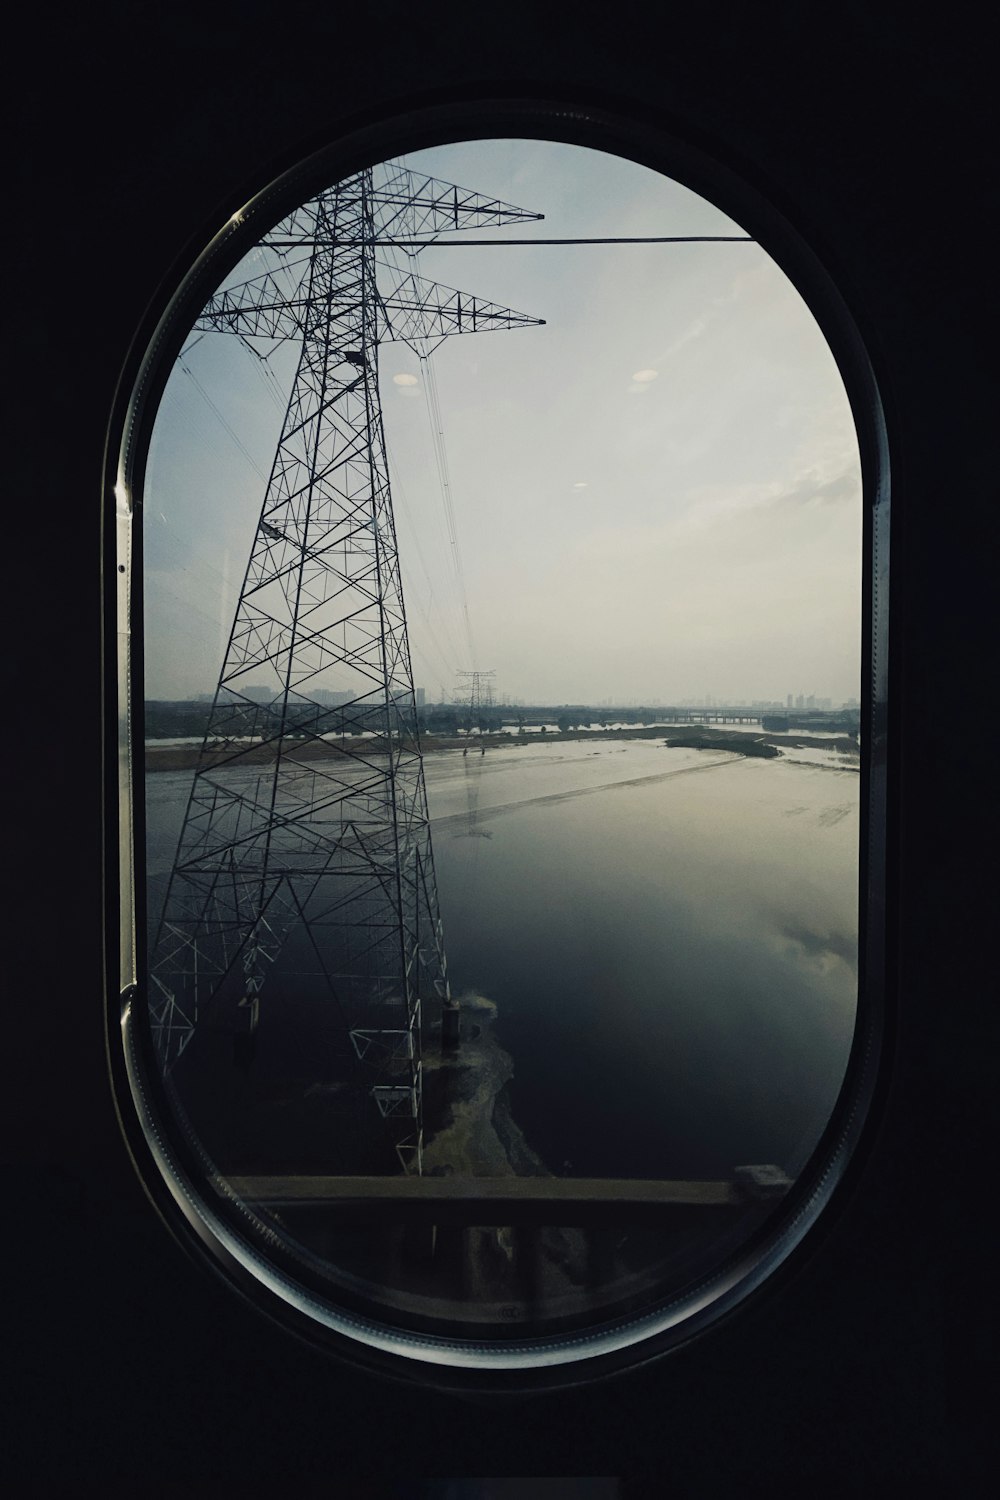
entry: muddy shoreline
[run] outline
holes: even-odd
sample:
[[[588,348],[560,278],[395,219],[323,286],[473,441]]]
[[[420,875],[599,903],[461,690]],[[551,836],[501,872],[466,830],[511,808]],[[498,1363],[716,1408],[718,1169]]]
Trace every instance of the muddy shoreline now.
[[[423,1170],[425,1175],[501,1176],[553,1176],[511,1117],[506,1086],[514,1074],[513,1061],[495,1036],[497,1009],[495,1003],[479,995],[465,995],[461,1002],[461,1042],[454,1055],[442,1055],[433,1032],[423,1058],[424,1120]]]
[[[572,741],[661,740],[672,745],[702,749],[729,750],[743,755],[775,757],[784,749],[827,749],[859,757],[858,742],[849,735],[799,736],[765,732],[758,734],[709,727],[660,725],[627,729],[551,731],[545,734],[504,734],[489,736],[421,736],[420,746],[423,754],[462,750],[475,751]],[[238,746],[204,753],[200,745],[176,746],[149,741],[144,745],[145,772],[175,771],[219,764],[266,765],[275,761],[274,744]],[[384,754],[371,746],[371,741],[349,737],[337,740],[286,742],[284,753],[299,762]]]

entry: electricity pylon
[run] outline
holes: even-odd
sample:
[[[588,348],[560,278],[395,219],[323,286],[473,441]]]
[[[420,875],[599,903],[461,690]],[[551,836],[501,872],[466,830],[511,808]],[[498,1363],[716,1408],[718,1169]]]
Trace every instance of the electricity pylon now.
[[[298,209],[261,240],[271,268],[210,298],[194,327],[255,340],[295,340],[300,346],[298,364],[201,752],[150,962],[149,1013],[163,1074],[169,1074],[208,1015],[221,1011],[255,1029],[261,1002],[280,1008],[282,978],[276,964],[291,935],[308,949],[322,988],[350,1037],[364,1091],[374,1099],[405,1169],[421,1170],[421,1016],[425,1005],[456,1021],[448,983],[378,385],[379,344],[402,339],[423,359],[445,336],[542,322],[420,278],[392,240],[543,217],[391,164],[357,173]],[[246,692],[264,683],[274,692],[270,704]]]
[[[494,709],[492,682],[496,675],[495,670],[485,671],[458,669],[457,675],[469,680],[469,686],[460,693],[463,700],[467,692],[469,707],[469,729],[477,728],[481,732],[484,726],[484,714],[488,715]]]

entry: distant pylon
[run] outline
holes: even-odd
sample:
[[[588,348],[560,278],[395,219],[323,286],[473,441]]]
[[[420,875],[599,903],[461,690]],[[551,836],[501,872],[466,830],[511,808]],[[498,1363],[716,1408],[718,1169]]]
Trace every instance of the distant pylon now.
[[[493,706],[493,693],[492,680],[496,675],[495,670],[485,671],[459,669],[457,675],[468,680],[468,687],[461,691],[460,696],[463,700],[467,699],[469,706],[469,728],[482,731],[484,725],[484,716]]]
[[[377,354],[382,341],[403,340],[422,358],[447,335],[541,322],[416,277],[409,259],[380,241],[542,217],[389,164],[346,179],[300,208],[261,241],[272,267],[212,297],[194,327],[256,340],[294,340],[300,347],[298,364],[193,784],[150,963],[149,1014],[163,1072],[169,1074],[208,1015],[255,1027],[265,989],[278,989],[269,1003],[282,1003],[276,967],[291,934],[306,940],[318,984],[344,1022],[367,1093],[375,1102],[406,1169],[421,1170],[421,1011],[428,1002],[453,1023],[379,395]],[[273,695],[269,703],[246,691],[263,683]],[[338,735],[338,753],[323,736]]]

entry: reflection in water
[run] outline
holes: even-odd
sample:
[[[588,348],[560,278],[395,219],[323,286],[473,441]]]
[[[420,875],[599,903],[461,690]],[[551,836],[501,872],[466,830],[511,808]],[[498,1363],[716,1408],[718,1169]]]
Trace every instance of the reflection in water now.
[[[497,1007],[497,1038],[512,1060],[509,1079],[497,1092],[499,1111],[516,1125],[547,1170],[563,1175],[687,1178],[727,1176],[740,1161],[775,1162],[793,1175],[803,1166],[829,1117],[846,1065],[855,1014],[858,775],[852,764],[828,750],[809,762],[746,760],[728,753],[666,748],[661,742],[604,740],[598,750],[585,741],[490,748],[484,757],[444,751],[426,757],[428,789],[450,970],[454,991],[487,996]],[[271,1077],[269,1100],[255,1111],[258,1151],[273,1159],[294,1116],[304,1158],[335,1155],[328,1123],[317,1136],[317,1122],[344,1084],[328,1066],[344,1050],[332,1016],[318,1014],[298,979],[262,1001],[255,1073]],[[148,778],[151,904],[161,898],[190,776],[166,771]],[[236,1111],[245,1079],[233,1085],[225,1108]]]
[[[622,1314],[716,1266],[770,1211],[732,1186],[741,1165],[768,1164],[795,1178],[827,1123],[844,1074],[855,1018],[859,776],[854,761],[820,750],[808,761],[753,759],[642,740],[491,746],[483,757],[445,751],[426,755],[428,793],[452,987],[465,998],[458,1053],[442,1059],[435,1034],[424,1039],[425,1178],[544,1177],[561,1193],[576,1179],[623,1178],[676,1182],[688,1199],[671,1217],[584,1230],[567,1221],[523,1228],[346,1224],[323,1198],[323,1176],[396,1170],[374,1114],[360,1111],[342,1026],[328,1004],[317,1005],[307,947],[291,939],[264,992],[253,1051],[238,1046],[226,1026],[203,1028],[176,1070],[178,1096],[227,1193],[249,1203],[261,1234],[363,1311],[368,1297],[412,1319],[443,1317],[457,1330],[516,1333],[525,1318],[553,1329],[581,1326],[602,1307]],[[156,923],[183,813],[191,773],[174,770],[147,776],[150,921]]]

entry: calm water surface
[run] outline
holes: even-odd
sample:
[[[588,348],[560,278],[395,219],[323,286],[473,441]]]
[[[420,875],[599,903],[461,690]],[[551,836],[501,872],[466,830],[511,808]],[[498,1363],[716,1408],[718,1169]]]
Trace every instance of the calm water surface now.
[[[570,1175],[716,1177],[745,1162],[776,1163],[795,1176],[826,1125],[843,1078],[857,1009],[858,765],[829,751],[791,749],[779,760],[741,759],[719,752],[667,748],[658,742],[604,740],[435,753],[425,759],[438,881],[453,992],[485,994],[498,1005],[498,1037],[514,1059],[510,1112],[550,1169]],[[146,779],[151,905],[161,898],[185,808],[191,772],[161,772]]]

